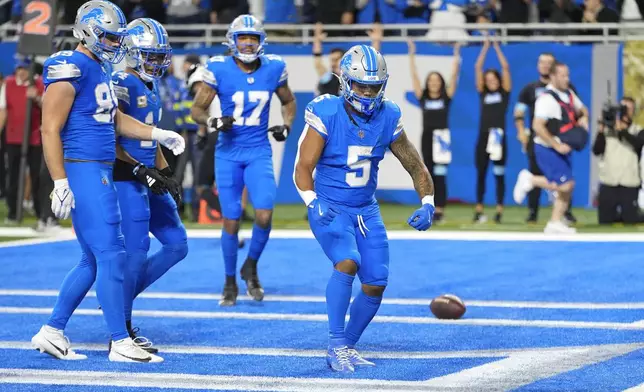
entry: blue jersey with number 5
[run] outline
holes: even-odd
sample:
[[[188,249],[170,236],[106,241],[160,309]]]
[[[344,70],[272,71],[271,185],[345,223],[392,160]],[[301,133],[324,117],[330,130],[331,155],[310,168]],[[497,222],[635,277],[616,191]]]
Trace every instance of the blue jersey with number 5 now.
[[[288,76],[285,64],[281,57],[273,55],[259,56],[259,66],[254,72],[248,73],[244,72],[235,61],[233,57],[216,56],[211,58],[207,63],[203,77],[205,82],[217,91],[223,116],[232,116],[236,119],[232,130],[220,133],[217,144],[216,153],[218,157],[233,160],[246,160],[260,154],[271,154],[271,149],[268,137],[268,126],[271,96],[280,87],[286,85]]]
[[[343,98],[326,94],[316,98],[306,107],[305,118],[306,124],[316,130],[325,139],[325,145],[316,167],[315,182],[315,191],[320,198],[333,204],[351,207],[363,207],[376,203],[375,196],[379,164],[390,144],[400,136],[404,130],[400,108],[393,102],[385,99],[378,109],[367,120],[351,112],[354,123],[351,119]]]
[[[117,107],[117,103],[111,82],[111,64],[103,64],[78,51],[63,51],[54,54],[47,59],[44,64],[43,80],[46,88],[50,85],[57,82],[69,82],[75,89],[75,99],[61,133],[64,155],[65,159],[74,159],[109,162],[115,161],[115,126],[114,119]]]
[[[144,123],[150,125],[156,125],[160,120],[162,113],[162,105],[156,81],[147,84],[138,77],[123,71],[113,74],[112,80],[119,107],[121,107],[123,112]],[[119,136],[118,141],[125,151],[135,159],[146,166],[151,167],[155,166],[157,143],[156,141],[145,141]]]

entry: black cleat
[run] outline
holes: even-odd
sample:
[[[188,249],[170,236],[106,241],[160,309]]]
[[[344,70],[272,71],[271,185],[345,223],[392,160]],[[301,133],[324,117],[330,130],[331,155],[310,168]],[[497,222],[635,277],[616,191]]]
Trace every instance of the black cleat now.
[[[498,212],[497,212],[495,216],[494,220],[496,224],[501,224],[502,222],[502,213]]]
[[[530,213],[528,217],[526,219],[526,223],[531,224],[536,224],[538,220],[537,214],[535,213]]]
[[[576,218],[572,213],[571,211],[567,211],[564,215],[564,219],[568,225],[573,225],[577,223],[577,219]]]
[[[238,240],[238,248],[241,249],[245,246],[245,239],[243,237],[239,237]]]
[[[233,306],[236,304],[236,300],[238,295],[238,287],[235,281],[235,276],[231,277],[226,277],[226,283],[223,291],[222,296],[218,304],[223,307]]]
[[[259,281],[257,273],[257,261],[247,258],[240,272],[242,279],[246,282],[247,288],[247,294],[252,297],[256,301],[262,301],[264,297],[264,290]]]

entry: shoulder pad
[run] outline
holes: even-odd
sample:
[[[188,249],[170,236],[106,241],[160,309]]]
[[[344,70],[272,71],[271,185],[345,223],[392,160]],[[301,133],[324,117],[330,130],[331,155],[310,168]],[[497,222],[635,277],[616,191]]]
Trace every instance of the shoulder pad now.
[[[263,56],[270,61],[284,62],[283,58],[281,56],[273,54],[268,54]]]
[[[209,58],[208,63],[214,63],[221,62],[225,62],[226,58],[227,57],[222,55],[218,55],[216,56],[211,56],[213,57]]]

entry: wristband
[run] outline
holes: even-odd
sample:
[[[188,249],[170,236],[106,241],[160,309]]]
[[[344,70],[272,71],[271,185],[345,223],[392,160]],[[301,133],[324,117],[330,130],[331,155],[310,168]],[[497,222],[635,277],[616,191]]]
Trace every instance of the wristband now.
[[[309,191],[301,191],[300,194],[307,207],[317,198],[317,194],[313,191],[311,190],[307,190]]]
[[[54,183],[54,188],[57,189],[64,187],[68,187],[68,179],[66,178],[62,178],[64,179],[55,180]]]
[[[422,198],[422,201],[421,201],[423,205],[426,204],[430,204],[428,205],[434,206],[434,195],[427,195]]]

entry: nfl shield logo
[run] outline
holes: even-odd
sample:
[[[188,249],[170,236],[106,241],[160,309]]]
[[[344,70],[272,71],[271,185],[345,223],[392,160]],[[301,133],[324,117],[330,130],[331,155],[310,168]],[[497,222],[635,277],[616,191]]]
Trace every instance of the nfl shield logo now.
[[[249,77],[248,76],[247,81],[249,84],[253,84],[254,83],[254,79],[253,77]]]
[[[364,138],[364,132],[363,130],[359,130],[358,133],[359,138],[362,138],[360,139]]]
[[[101,180],[102,184],[106,186],[109,185],[109,182],[107,178],[106,177],[102,177]]]

